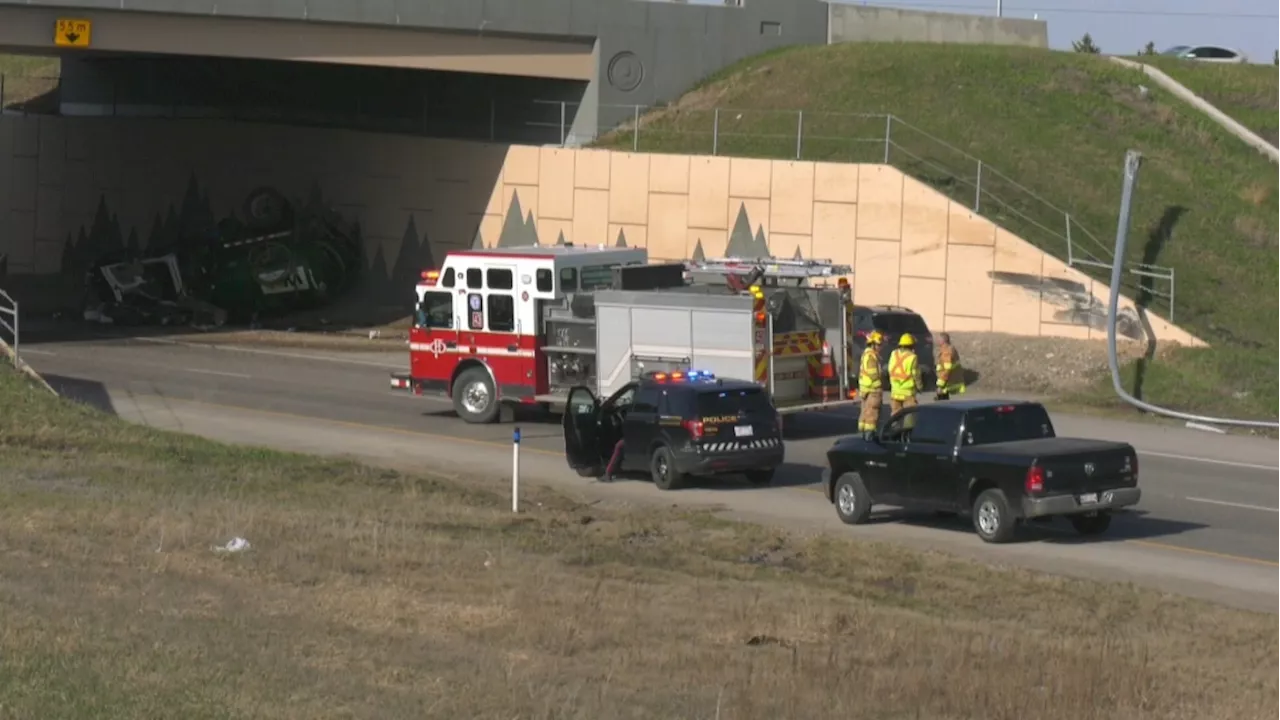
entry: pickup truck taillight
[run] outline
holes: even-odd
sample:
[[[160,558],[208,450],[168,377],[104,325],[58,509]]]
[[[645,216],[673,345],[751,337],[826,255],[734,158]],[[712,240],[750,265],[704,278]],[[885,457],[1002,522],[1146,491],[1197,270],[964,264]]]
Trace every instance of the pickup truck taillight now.
[[[1025,491],[1030,494],[1042,492],[1044,488],[1044,470],[1038,466],[1032,466],[1026,473],[1024,484]]]
[[[1122,472],[1131,474],[1136,482],[1138,475],[1138,459],[1136,455],[1126,457],[1124,466],[1122,468]]]
[[[704,429],[703,422],[696,420],[684,420],[682,423],[683,427],[690,433],[692,439],[695,440],[701,439],[703,435]]]

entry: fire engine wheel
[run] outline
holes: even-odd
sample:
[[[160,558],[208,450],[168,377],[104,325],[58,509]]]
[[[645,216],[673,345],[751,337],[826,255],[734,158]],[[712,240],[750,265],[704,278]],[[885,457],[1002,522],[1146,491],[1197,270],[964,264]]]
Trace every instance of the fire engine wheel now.
[[[499,417],[500,407],[492,380],[484,368],[474,367],[464,371],[457,379],[453,395],[453,403],[456,413],[466,422],[475,424],[492,423]]]

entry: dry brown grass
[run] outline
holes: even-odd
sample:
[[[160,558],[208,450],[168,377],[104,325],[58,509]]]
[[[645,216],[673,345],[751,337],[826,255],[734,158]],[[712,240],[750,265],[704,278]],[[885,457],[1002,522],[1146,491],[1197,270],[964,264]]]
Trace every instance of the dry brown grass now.
[[[1277,715],[1277,619],[1138,590],[981,566],[948,557],[828,537],[805,537],[691,512],[591,507],[542,490],[530,495],[527,513],[511,516],[498,478],[420,478],[293,455],[237,448],[138,427],[53,401],[7,372],[0,376],[0,716],[128,718],[765,718],[1226,719],[1271,718]],[[211,550],[234,535],[248,538],[254,547],[236,555]]]

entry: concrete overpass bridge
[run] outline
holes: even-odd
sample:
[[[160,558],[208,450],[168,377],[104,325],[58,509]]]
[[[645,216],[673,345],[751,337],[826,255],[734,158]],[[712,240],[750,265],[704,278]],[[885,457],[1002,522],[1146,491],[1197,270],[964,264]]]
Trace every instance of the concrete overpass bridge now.
[[[33,3],[26,0],[0,0],[0,47],[13,52],[58,53],[63,59],[61,98],[63,115],[155,115],[155,107],[179,106],[203,116],[217,115],[220,107],[261,97],[314,112],[360,97],[366,113],[400,119],[422,134],[525,142],[577,144],[630,117],[624,106],[649,106],[676,97],[701,78],[741,58],[784,45],[826,43],[828,6],[819,0],[731,0],[714,6],[656,0],[348,0],[125,0]],[[560,137],[561,114],[567,106],[567,137]],[[455,131],[432,132],[431,122]]]

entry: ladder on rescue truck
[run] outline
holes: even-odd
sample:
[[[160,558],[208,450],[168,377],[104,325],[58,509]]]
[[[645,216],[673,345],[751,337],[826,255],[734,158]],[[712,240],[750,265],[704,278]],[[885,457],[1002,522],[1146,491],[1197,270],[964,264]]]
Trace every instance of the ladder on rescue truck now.
[[[721,257],[687,262],[686,266],[693,272],[722,274],[734,291],[752,293],[756,299],[755,381],[766,387],[774,398],[779,411],[785,414],[856,403],[856,388],[849,388],[848,371],[852,358],[852,300],[849,285],[844,276],[853,274],[853,267],[828,260],[784,260],[772,258]],[[802,286],[815,279],[838,279],[838,287],[832,290],[842,294],[843,319],[834,349],[821,329],[774,334],[773,313],[769,311],[763,293],[757,294],[752,290],[764,279],[798,280]],[[838,352],[845,359],[836,367],[833,355]]]
[[[730,257],[685,262],[688,268],[695,271],[728,275],[748,274],[759,272],[765,277],[795,279],[832,278],[852,274],[852,268],[847,265],[839,265],[827,260],[782,260],[771,258],[761,258],[757,259]]]

